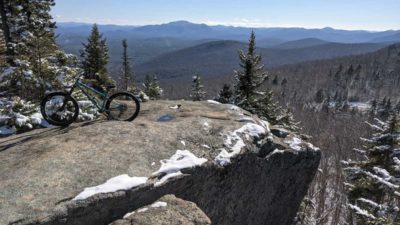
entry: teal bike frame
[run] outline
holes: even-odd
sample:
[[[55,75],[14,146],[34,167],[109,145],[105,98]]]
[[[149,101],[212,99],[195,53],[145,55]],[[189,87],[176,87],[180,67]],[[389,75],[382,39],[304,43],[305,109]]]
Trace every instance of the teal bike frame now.
[[[108,93],[104,93],[97,90],[93,88],[82,82],[81,83],[81,78],[83,75],[84,74],[80,74],[77,78],[69,93],[72,97],[72,94],[75,88],[77,88],[82,91],[83,94],[93,103],[100,113],[105,113],[106,111],[105,107],[106,107],[107,100],[109,96]],[[89,90],[100,96],[103,100],[102,102],[98,102],[95,97],[94,97],[87,92]]]

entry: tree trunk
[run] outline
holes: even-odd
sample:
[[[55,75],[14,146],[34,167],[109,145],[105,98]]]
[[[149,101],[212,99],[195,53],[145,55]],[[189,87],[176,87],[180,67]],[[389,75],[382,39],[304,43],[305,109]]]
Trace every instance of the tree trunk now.
[[[1,24],[2,24],[1,28],[3,32],[4,39],[6,46],[6,55],[7,63],[11,64],[9,65],[14,65],[13,56],[14,56],[14,52],[11,48],[10,43],[12,42],[9,25],[8,24],[8,18],[6,10],[6,0],[0,0],[0,8]]]

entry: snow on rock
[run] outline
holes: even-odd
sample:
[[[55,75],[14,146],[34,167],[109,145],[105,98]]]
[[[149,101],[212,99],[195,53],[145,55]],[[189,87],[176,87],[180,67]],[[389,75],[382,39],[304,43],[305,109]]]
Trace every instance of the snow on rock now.
[[[252,138],[259,138],[267,133],[267,131],[264,127],[257,124],[251,123],[247,123],[247,124],[236,130],[227,134],[225,138],[224,145],[227,149],[223,148],[220,153],[216,156],[215,160],[220,166],[224,166],[230,163],[231,158],[237,155],[241,152],[242,148],[246,146],[243,139],[240,135],[243,135],[248,142]]]
[[[207,100],[208,103],[215,104],[222,104],[220,102],[213,100]]]
[[[194,154],[187,150],[177,150],[175,154],[168,159],[160,160],[161,166],[158,171],[157,171],[152,174],[157,176],[160,175],[165,174],[159,181],[155,183],[155,186],[159,186],[164,183],[170,178],[182,175],[180,171],[181,169],[190,168],[197,166],[199,166],[208,161],[204,158],[199,158],[194,155]]]
[[[144,212],[148,210],[147,206],[146,208],[143,208],[136,211],[139,213]]]
[[[147,182],[148,177],[131,177],[126,174],[122,175],[120,175],[112,178],[108,180],[103,184],[97,186],[85,188],[84,191],[77,195],[73,200],[81,200],[86,199],[94,195],[101,193],[108,193],[117,191],[122,190],[128,190],[143,184]]]
[[[167,174],[177,172],[185,168],[189,168],[201,165],[206,162],[207,162],[207,159],[203,158],[199,158],[194,155],[194,154],[187,150],[177,150],[175,154],[169,159],[165,159],[160,161],[161,165],[160,169],[152,174],[154,175],[158,175],[163,173]]]
[[[289,144],[290,148],[297,151],[301,151],[302,149],[302,147],[300,145],[302,144],[302,140],[296,137],[295,138],[294,136],[292,140],[286,140],[285,143]]]
[[[181,176],[179,175],[184,175],[179,171],[177,172],[170,173],[164,176],[158,181],[153,185],[156,187],[161,186],[163,184],[168,180],[171,178]]]
[[[126,219],[132,215],[135,214],[135,211],[128,213],[123,216],[123,219]]]
[[[154,203],[149,207],[155,208],[166,207],[167,206],[167,202],[159,201],[158,201]]]

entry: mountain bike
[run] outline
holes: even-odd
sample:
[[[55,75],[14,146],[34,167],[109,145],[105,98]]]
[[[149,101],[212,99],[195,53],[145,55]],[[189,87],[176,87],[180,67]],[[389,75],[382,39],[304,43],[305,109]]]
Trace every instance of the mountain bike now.
[[[67,126],[74,122],[78,117],[80,110],[79,105],[72,95],[72,94],[75,89],[79,89],[97,109],[99,113],[104,113],[109,119],[123,121],[133,121],[137,116],[140,109],[140,104],[138,99],[133,94],[126,92],[120,92],[110,95],[108,92],[116,86],[110,85],[106,86],[106,91],[99,90],[86,84],[81,81],[83,74],[77,76],[73,86],[72,86],[69,91],[61,92],[53,92],[46,95],[41,102],[41,113],[44,119],[50,124],[57,126]],[[95,94],[88,94],[93,93]]]

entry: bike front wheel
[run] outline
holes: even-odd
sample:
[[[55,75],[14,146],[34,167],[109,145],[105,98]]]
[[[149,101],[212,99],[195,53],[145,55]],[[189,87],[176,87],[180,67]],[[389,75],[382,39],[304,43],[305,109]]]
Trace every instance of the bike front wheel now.
[[[79,108],[78,104],[74,98],[67,93],[63,92],[54,92],[49,94],[48,94],[42,99],[41,104],[41,113],[43,117],[49,124],[57,126],[67,126],[74,122],[77,118],[79,114]]]
[[[133,94],[126,92],[120,92],[115,94],[114,94],[108,99],[106,104],[105,109],[108,114],[110,118],[110,119],[122,121],[131,121],[135,119],[139,113],[140,109],[140,105],[139,101]]]

